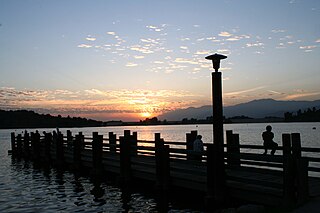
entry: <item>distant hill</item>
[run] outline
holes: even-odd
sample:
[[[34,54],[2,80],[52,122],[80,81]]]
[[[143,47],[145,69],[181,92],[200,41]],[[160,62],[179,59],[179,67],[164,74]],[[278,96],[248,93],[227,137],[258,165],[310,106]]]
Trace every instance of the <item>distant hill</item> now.
[[[295,112],[301,109],[305,109],[315,107],[320,108],[320,100],[310,101],[279,101],[271,99],[261,99],[259,100],[255,100],[245,103],[224,107],[224,116],[228,118],[231,117],[244,115],[253,118],[276,117],[284,117],[284,112]],[[184,118],[188,118],[205,119],[209,116],[212,116],[212,110],[211,106],[201,106],[203,107],[196,108],[192,107],[184,109],[180,109],[165,113],[157,117],[161,120],[165,119],[169,121],[179,121]]]
[[[46,115],[36,113],[32,111],[23,110],[11,111],[0,110],[0,129],[21,128],[45,128],[68,127],[87,127],[102,126],[103,122],[84,118],[76,117],[72,117],[52,116],[48,114]]]

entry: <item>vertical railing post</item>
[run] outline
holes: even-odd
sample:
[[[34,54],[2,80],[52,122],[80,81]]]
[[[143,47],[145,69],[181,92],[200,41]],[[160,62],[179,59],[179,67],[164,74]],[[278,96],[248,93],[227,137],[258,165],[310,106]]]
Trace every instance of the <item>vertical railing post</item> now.
[[[23,151],[24,157],[29,157],[30,155],[30,140],[29,133],[25,132],[23,142]]]
[[[92,150],[93,152],[93,173],[94,175],[98,175],[101,174],[102,170],[102,161],[103,143],[103,137],[102,135],[98,135],[98,132],[93,132]]]
[[[295,181],[297,185],[296,187],[297,203],[298,205],[302,204],[307,201],[309,197],[309,193],[308,172],[308,160],[304,158],[301,158],[301,141],[300,134],[298,133],[293,133],[291,134],[292,144],[292,153],[295,164],[295,171],[296,179]]]
[[[282,134],[283,155],[283,203],[283,207],[286,209],[292,209],[294,205],[295,201],[295,197],[294,174],[294,167],[293,160],[291,152],[291,135],[289,134]]]
[[[233,158],[231,155],[233,154],[232,146],[233,136],[233,131],[231,130],[226,130],[226,135],[227,151],[227,163],[228,165],[232,165],[233,161],[232,157]]]
[[[294,159],[302,158],[301,157],[301,143],[300,134],[298,133],[293,133],[291,134],[292,146],[292,154]]]
[[[161,156],[164,145],[163,140],[161,140],[161,138],[160,133],[155,133],[155,155],[156,173],[156,185],[157,187],[161,187],[162,185],[162,165]]]
[[[137,132],[132,132],[130,144],[131,150],[131,154],[134,156],[136,156],[138,152],[138,148],[137,145],[138,147],[137,136]]]
[[[13,132],[11,132],[11,145],[12,155],[15,155],[16,153],[16,140],[15,133]]]
[[[81,152],[83,148],[83,144],[82,144],[84,140],[84,136],[83,135],[79,133],[79,134],[75,136],[75,139],[73,143],[73,168],[74,170],[78,170],[80,169],[82,165],[81,164]]]
[[[123,137],[119,137],[120,143],[120,173],[122,184],[127,185],[131,180],[131,159],[130,140],[130,130],[126,130],[124,131],[124,135]]]
[[[156,173],[156,185],[155,185],[161,200],[165,203],[166,203],[166,199],[168,195],[169,186],[170,178],[170,150],[169,145],[164,145],[164,140],[160,137],[160,133],[155,133],[155,153]]]
[[[19,156],[20,157],[22,153],[22,135],[20,134],[18,134],[16,140],[16,150],[17,156]]]
[[[62,134],[59,132],[57,136],[56,147],[56,162],[58,167],[63,167],[64,163],[64,145],[63,134]]]
[[[161,161],[162,167],[162,185],[164,190],[168,190],[170,179],[170,149],[169,145],[164,145],[162,151]],[[162,140],[163,142],[163,139]]]
[[[109,138],[110,152],[115,153],[116,151],[116,134],[112,133],[114,132],[109,132]]]
[[[231,146],[232,152],[234,155],[234,157],[232,159],[232,164],[238,166],[242,165],[241,164],[240,157],[240,143],[239,134],[232,134],[233,139],[232,140]]]
[[[31,136],[31,141],[32,155],[35,162],[37,163],[41,162],[40,157],[40,134],[38,132],[34,133],[32,131]]]
[[[67,130],[67,147],[70,148],[71,148],[73,143],[73,139],[72,132],[69,130]]]
[[[45,133],[44,138],[44,158],[47,163],[51,161],[51,152],[52,138],[52,134],[50,133]]]

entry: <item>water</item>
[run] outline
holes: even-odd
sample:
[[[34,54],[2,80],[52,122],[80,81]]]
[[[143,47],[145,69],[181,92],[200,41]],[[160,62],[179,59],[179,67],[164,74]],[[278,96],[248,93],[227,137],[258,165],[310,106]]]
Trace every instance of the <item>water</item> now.
[[[134,192],[128,196],[119,188],[114,185],[110,182],[103,182],[100,186],[104,192],[100,197],[91,192],[95,185],[89,177],[79,176],[67,171],[62,173],[54,169],[45,170],[36,168],[33,164],[29,162],[12,160],[6,151],[10,149],[10,132],[20,133],[24,130],[0,130],[0,212],[159,212],[157,201],[150,195]],[[113,132],[119,135],[123,135],[123,130],[127,129],[138,132],[138,138],[144,140],[150,140],[154,139],[154,133],[160,132],[162,137],[167,141],[184,142],[186,137],[185,134],[193,130],[197,130],[203,137],[204,142],[212,142],[212,125],[171,125],[169,126],[141,126],[119,127],[79,128],[69,128],[74,134],[80,131],[87,136],[91,136],[92,132],[96,131],[107,137],[108,132]],[[276,123],[272,124],[276,142],[281,143],[281,133],[290,133],[297,132],[301,133],[302,146],[320,147],[320,123]],[[267,124],[229,124],[224,126],[224,130],[233,130],[234,133],[240,133],[240,143],[251,144],[262,144],[261,135]],[[198,212],[199,209],[192,209],[188,206],[169,204],[169,208],[170,212]],[[52,131],[55,129],[39,129],[40,132],[45,131]],[[59,129],[65,134],[67,129]],[[33,129],[28,129],[28,131],[36,131]]]

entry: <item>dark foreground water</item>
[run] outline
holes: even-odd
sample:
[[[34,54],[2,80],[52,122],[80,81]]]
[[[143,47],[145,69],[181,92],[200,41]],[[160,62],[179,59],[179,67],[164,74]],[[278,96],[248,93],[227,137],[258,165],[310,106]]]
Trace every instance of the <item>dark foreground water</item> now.
[[[89,176],[80,176],[68,171],[60,172],[52,168],[47,169],[37,168],[33,163],[20,160],[14,160],[6,153],[10,148],[10,132],[22,133],[22,130],[0,130],[0,212],[91,212],[161,212],[163,207],[153,195],[151,190],[142,192],[138,190],[128,193],[117,186],[112,182],[102,182],[98,185],[94,184],[92,180]],[[117,127],[99,128],[75,128],[71,130],[75,133],[81,131],[86,135],[90,135],[95,131],[105,135],[111,130],[119,135],[123,134],[123,129],[129,129],[138,132],[139,139],[153,139],[155,132],[161,132],[162,136],[168,141],[185,141],[185,133],[195,129],[202,134],[205,142],[210,141],[212,136],[212,125],[184,125],[182,126]],[[273,124],[276,140],[279,144],[282,132],[300,132],[302,137],[302,146],[320,147],[320,123],[300,123],[298,124]],[[241,143],[254,144],[261,144],[261,133],[267,124],[240,124],[238,125],[225,125],[225,129],[230,129],[239,134]],[[188,202],[180,202],[170,201],[167,206],[169,212],[200,212],[203,208],[197,205],[190,206]],[[97,189],[103,193],[95,194],[93,189]],[[64,133],[67,129],[60,129]],[[108,176],[104,179],[108,180]]]

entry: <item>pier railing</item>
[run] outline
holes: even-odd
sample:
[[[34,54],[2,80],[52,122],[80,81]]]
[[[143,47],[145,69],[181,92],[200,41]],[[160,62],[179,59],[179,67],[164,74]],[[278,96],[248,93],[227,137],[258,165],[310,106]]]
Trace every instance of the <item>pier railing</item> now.
[[[301,147],[300,133],[282,134],[282,146],[277,147],[277,152],[274,156],[260,154],[265,147],[257,145],[248,145],[240,144],[239,135],[227,130],[224,153],[220,153],[214,144],[204,144],[205,150],[202,154],[202,159],[194,159],[193,143],[197,135],[197,130],[186,134],[186,142],[167,142],[156,132],[154,141],[138,140],[137,133],[125,130],[123,136],[118,136],[110,131],[106,139],[95,131],[91,137],[85,136],[80,132],[73,136],[71,132],[67,130],[67,135],[46,133],[43,137],[39,133],[11,134],[12,155],[18,158],[22,157],[39,163],[78,170],[86,168],[91,170],[91,174],[99,175],[103,172],[109,172],[118,175],[123,184],[129,184],[133,179],[137,179],[152,182],[161,190],[166,190],[173,186],[202,192],[206,194],[207,203],[210,203],[210,199],[219,200],[232,197],[265,204],[282,206],[288,208],[305,202],[311,196],[320,195],[320,187],[316,190],[309,186],[313,184],[318,185],[319,179],[314,178],[311,182],[307,172],[320,173],[320,168],[316,166],[320,161],[320,157],[315,155],[320,154],[320,148]],[[311,156],[307,153],[316,153]],[[221,158],[224,162],[218,162]]]

